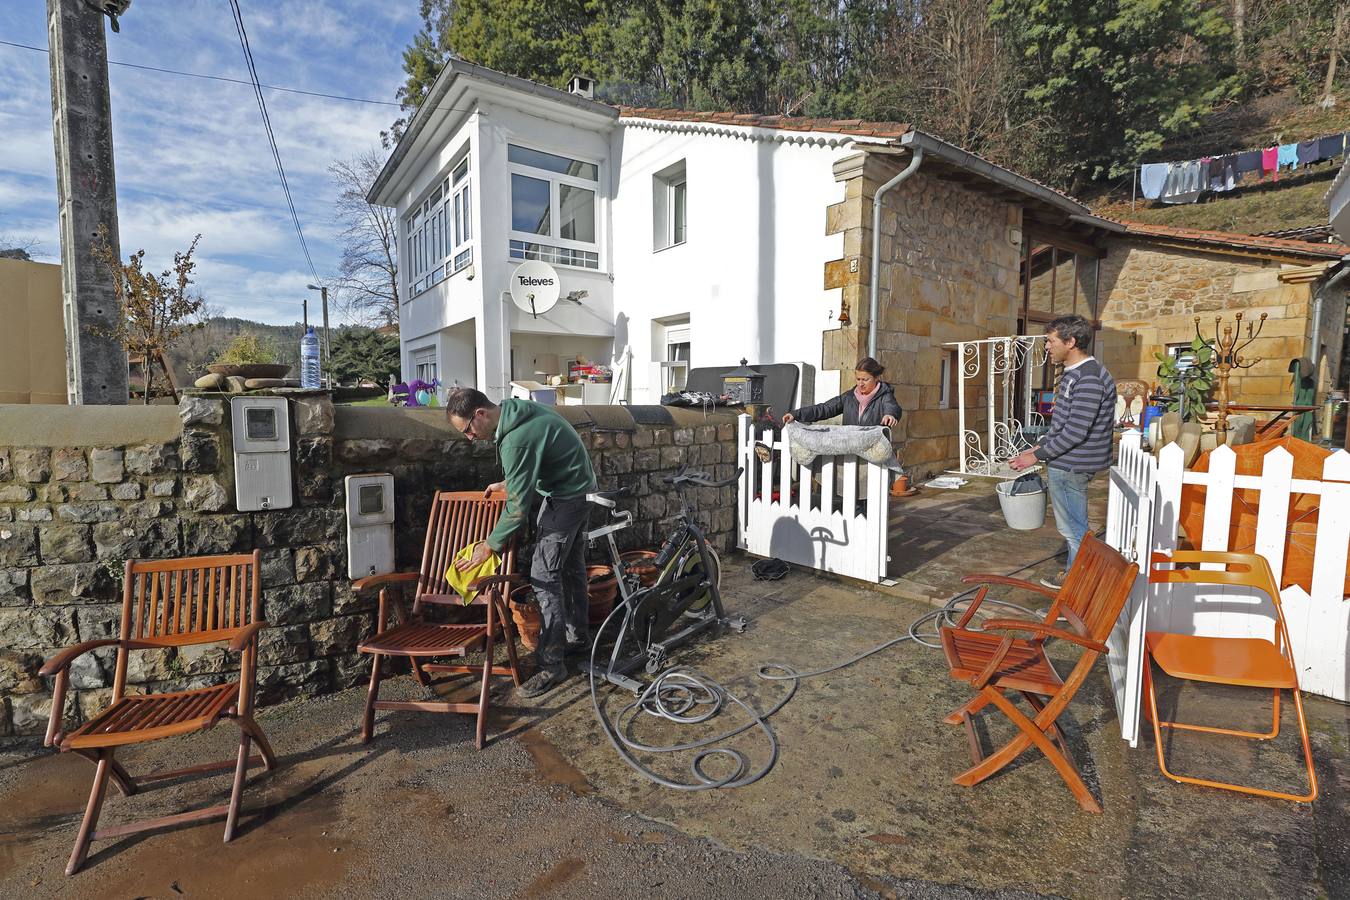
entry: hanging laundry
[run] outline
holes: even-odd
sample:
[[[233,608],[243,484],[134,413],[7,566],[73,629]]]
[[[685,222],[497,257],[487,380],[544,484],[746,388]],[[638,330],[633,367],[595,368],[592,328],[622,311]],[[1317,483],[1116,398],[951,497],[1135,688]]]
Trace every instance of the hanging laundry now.
[[[1318,148],[1319,142],[1316,138],[1312,140],[1302,141],[1297,144],[1296,154],[1299,165],[1304,166],[1309,165],[1318,160]]]
[[[1212,157],[1202,157],[1199,162],[1198,189],[1202,191],[1207,189],[1209,185],[1212,161]]]
[[[1338,158],[1343,155],[1345,134],[1338,134],[1322,137],[1318,143],[1318,154],[1319,160]]]
[[[1154,163],[1141,166],[1140,171],[1140,189],[1145,199],[1152,200],[1158,200],[1165,185],[1170,164],[1164,163]]]
[[[1272,146],[1261,151],[1261,168],[1263,176],[1268,173],[1274,178],[1272,179],[1278,181],[1278,147]]]
[[[1297,149],[1297,143],[1279,144],[1277,162],[1279,167],[1283,167],[1287,166],[1294,167],[1298,164]]]
[[[1246,151],[1237,154],[1234,168],[1235,174],[1239,176],[1251,172],[1260,172],[1262,165],[1262,151],[1258,150]]]
[[[1200,180],[1200,163],[1194,160],[1188,162],[1172,164],[1169,169],[1168,177],[1161,198],[1162,202],[1170,204],[1194,203],[1203,189]]]

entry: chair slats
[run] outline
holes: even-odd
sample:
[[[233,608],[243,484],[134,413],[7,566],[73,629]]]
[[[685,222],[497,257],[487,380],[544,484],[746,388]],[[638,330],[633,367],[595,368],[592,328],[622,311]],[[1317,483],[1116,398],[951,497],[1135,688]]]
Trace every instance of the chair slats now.
[[[260,597],[254,593],[254,565],[252,555],[201,557],[196,562],[179,560],[160,562],[142,561],[134,562],[123,614],[131,623],[127,635],[140,640],[158,641],[173,638],[172,644],[189,643],[192,635],[239,629],[260,618]]]

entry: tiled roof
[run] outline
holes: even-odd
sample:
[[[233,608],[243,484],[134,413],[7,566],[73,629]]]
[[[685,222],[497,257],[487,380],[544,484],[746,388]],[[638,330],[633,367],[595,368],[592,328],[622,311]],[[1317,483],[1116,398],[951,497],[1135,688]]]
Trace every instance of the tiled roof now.
[[[1156,238],[1196,244],[1227,247],[1232,249],[1259,251],[1270,254],[1281,254],[1328,259],[1339,259],[1350,254],[1350,246],[1334,243],[1313,242],[1261,235],[1252,235],[1175,227],[1126,221],[1121,220],[1127,235],[1146,238]]]
[[[665,108],[640,108],[620,106],[620,118],[641,118],[668,121],[754,127],[806,132],[825,132],[856,136],[890,139],[898,138],[912,130],[910,124],[893,122],[872,122],[855,119],[848,120],[771,115],[743,114],[715,111],[708,112]]]

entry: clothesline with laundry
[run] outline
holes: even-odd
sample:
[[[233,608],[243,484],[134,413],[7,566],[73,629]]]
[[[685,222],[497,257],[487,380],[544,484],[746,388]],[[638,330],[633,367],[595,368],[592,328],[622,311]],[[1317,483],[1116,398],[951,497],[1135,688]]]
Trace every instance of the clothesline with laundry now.
[[[1141,164],[1137,171],[1137,186],[1144,198],[1170,204],[1193,203],[1205,192],[1225,192],[1238,186],[1244,178],[1255,172],[1261,179],[1269,175],[1272,180],[1278,180],[1280,170],[1308,166],[1315,163],[1345,156],[1348,134],[1342,133],[1302,141],[1178,162]]]

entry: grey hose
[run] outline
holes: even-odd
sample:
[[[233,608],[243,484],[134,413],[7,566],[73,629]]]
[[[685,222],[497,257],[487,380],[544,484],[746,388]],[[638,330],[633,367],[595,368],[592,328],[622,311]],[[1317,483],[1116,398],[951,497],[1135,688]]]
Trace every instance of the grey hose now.
[[[612,746],[623,761],[640,775],[664,787],[687,792],[747,786],[766,776],[776,763],[781,745],[767,720],[785,706],[795,694],[803,679],[838,671],[907,640],[936,650],[939,627],[955,625],[960,609],[979,588],[973,588],[951,597],[945,604],[914,619],[903,634],[829,667],[803,672],[785,663],[760,664],[755,674],[763,680],[789,682],[787,693],[763,714],[717,682],[685,665],[666,669],[610,722],[601,704],[596,681],[596,654],[600,638],[618,613],[627,610],[627,603],[617,604],[598,629],[592,644],[589,687],[594,712]],[[639,712],[680,724],[691,725],[709,721],[723,709],[728,699],[751,715],[750,722],[701,740],[671,745],[648,745],[634,738],[631,732]],[[695,782],[675,782],[649,769],[636,759],[634,752],[658,754],[698,750],[689,767]],[[760,769],[748,775],[749,762],[740,750],[714,746],[757,726],[770,742],[769,758]],[[735,763],[735,770],[723,778],[712,777],[703,770],[703,763],[713,755],[728,758]],[[1027,607],[987,596],[982,603],[1026,613]],[[1009,577],[1053,559],[1056,553],[1011,571]],[[934,624],[932,631],[920,630]]]

